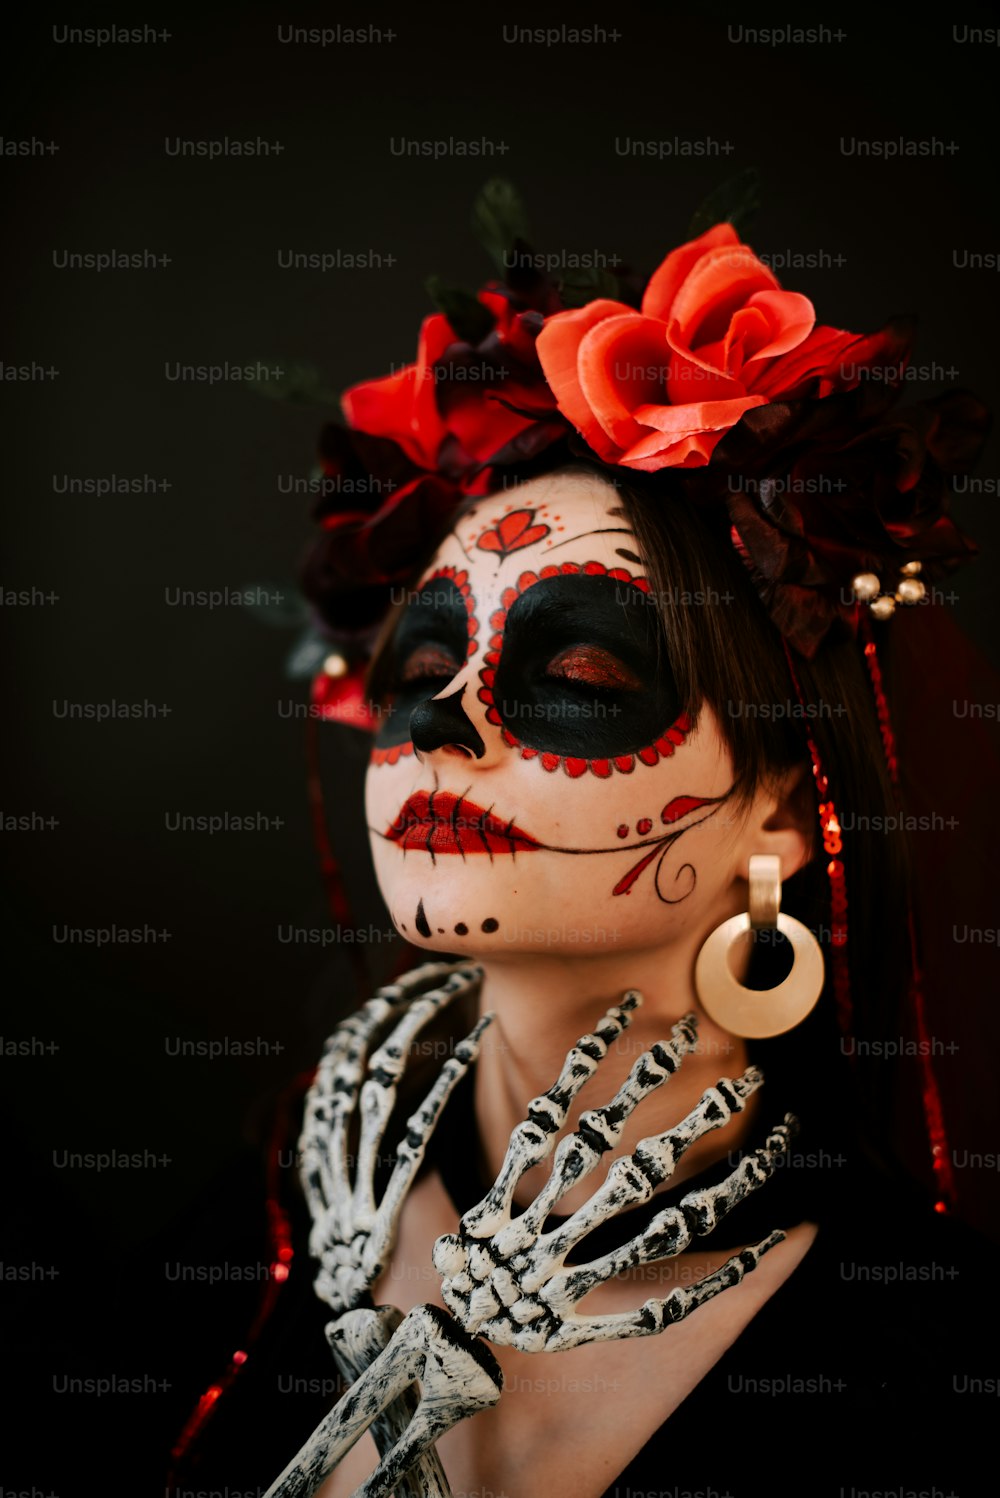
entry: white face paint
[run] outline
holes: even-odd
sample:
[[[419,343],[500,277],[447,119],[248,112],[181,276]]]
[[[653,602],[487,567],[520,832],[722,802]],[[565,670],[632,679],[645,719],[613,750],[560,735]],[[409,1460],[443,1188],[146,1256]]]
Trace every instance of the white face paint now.
[[[390,684],[366,782],[366,811],[379,885],[396,927],[416,946],[465,955],[618,953],[660,946],[708,926],[739,872],[738,828],[727,796],[733,781],[731,757],[715,716],[704,706],[693,729],[676,694],[666,653],[657,664],[659,622],[642,557],[613,487],[585,474],[557,473],[482,500],[457,523],[410,594],[396,633]]]

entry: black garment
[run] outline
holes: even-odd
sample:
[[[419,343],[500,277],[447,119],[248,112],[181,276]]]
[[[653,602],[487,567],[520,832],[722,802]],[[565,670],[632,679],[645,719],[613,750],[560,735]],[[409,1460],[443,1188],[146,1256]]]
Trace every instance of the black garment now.
[[[976,1426],[1000,1391],[991,1343],[984,1333],[997,1299],[983,1280],[994,1250],[953,1221],[946,1221],[842,1151],[806,1149],[801,1140],[775,1176],[696,1243],[706,1248],[735,1248],[802,1221],[817,1221],[820,1230],[804,1259],[733,1344],[607,1490],[605,1498],[675,1497],[828,1492],[842,1498],[882,1491],[893,1498],[908,1474],[917,1492],[933,1490],[926,1478],[936,1475],[942,1497],[960,1486],[957,1475],[976,1446]],[[488,1184],[475,1167],[471,1076],[452,1097],[454,1136],[465,1148],[444,1149],[439,1135],[434,1161],[459,1215],[479,1200]],[[713,1184],[731,1171],[736,1158],[727,1158],[641,1206],[603,1224],[574,1250],[576,1260],[596,1258],[640,1231],[651,1217],[696,1188]],[[765,1105],[761,1125],[741,1153],[756,1147],[781,1115]],[[965,1450],[953,1439],[963,1425],[971,1438]]]
[[[993,1486],[967,1485],[997,1394],[992,1247],[953,1220],[939,1217],[917,1197],[820,1133],[820,1100],[815,1068],[787,1070],[772,1051],[760,1139],[784,1114],[784,1100],[807,1094],[793,1160],[699,1244],[722,1247],[756,1241],[773,1228],[807,1220],[819,1223],[817,1238],[803,1260],[735,1342],[606,1491],[606,1498],[751,1498],[829,1498],[906,1498],[977,1494]],[[306,1207],[297,1195],[292,1206],[297,1253],[278,1306],[232,1390],[221,1399],[202,1437],[174,1479],[180,1490],[262,1493],[296,1452],[341,1392],[322,1329],[330,1314],[312,1292]],[[477,1168],[471,1075],[450,1100],[429,1150],[428,1168],[437,1168],[459,1214],[481,1197],[486,1185]],[[725,1159],[696,1178],[603,1226],[585,1244],[588,1258],[639,1230],[648,1217],[686,1192],[726,1174],[734,1162]],[[541,1493],[509,1493],[504,1498],[545,1498]],[[200,1387],[217,1371],[204,1369]]]

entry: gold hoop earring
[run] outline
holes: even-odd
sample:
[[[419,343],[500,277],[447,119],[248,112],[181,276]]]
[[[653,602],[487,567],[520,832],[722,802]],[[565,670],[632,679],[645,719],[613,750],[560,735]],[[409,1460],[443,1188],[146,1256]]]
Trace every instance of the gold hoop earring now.
[[[752,855],[749,861],[749,910],[721,923],[708,937],[698,955],[695,968],[695,987],[702,1006],[714,1022],[733,1036],[756,1039],[783,1034],[804,1020],[814,1007],[823,988],[825,973],[822,949],[812,932],[799,921],[781,912],[781,860],[775,855]],[[792,944],[793,968],[777,987],[759,991],[746,988],[734,977],[728,960],[735,942],[749,931],[777,930]]]

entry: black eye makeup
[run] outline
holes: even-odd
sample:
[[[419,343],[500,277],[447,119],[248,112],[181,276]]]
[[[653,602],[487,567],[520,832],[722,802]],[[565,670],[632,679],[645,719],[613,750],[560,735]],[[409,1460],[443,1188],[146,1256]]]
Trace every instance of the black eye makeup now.
[[[412,594],[396,628],[379,705],[379,724],[372,752],[372,763],[395,763],[401,755],[413,752],[409,723],[411,714],[417,706],[440,693],[476,650],[478,627],[466,571],[444,566],[430,576]]]
[[[630,773],[637,763],[652,765],[674,753],[691,728],[670,668],[657,611],[649,605],[647,580],[623,569],[590,562],[562,564],[520,574],[516,585],[507,589],[490,621],[493,632],[480,674],[479,698],[486,706],[487,720],[501,727],[505,743],[518,748],[523,758],[537,757],[547,771],[559,769],[574,777],[589,772],[604,778],[615,772]]]

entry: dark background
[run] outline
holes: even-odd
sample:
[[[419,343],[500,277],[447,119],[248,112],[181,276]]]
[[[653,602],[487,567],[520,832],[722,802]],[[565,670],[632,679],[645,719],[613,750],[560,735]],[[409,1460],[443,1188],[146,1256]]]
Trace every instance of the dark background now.
[[[125,1266],[195,1209],[286,1084],[313,1061],[334,1019],[355,1001],[349,954],[340,947],[279,941],[278,927],[331,927],[309,827],[304,724],[278,710],[308,692],[284,673],[297,628],[270,624],[246,607],[168,607],[165,590],[272,587],[293,613],[294,579],[309,532],[309,496],[280,493],[283,476],[307,478],[324,410],[265,399],[242,385],[168,381],[166,364],[313,364],[333,391],[412,359],[428,272],[475,287],[492,268],[467,226],[472,199],[488,176],[508,175],[525,195],[540,250],[615,253],[647,273],[679,242],[703,197],[743,166],[761,170],[765,203],[748,237],[758,252],[816,255],[824,264],[777,273],[815,301],[821,322],[868,332],[897,312],[920,312],[917,366],[938,366],[907,389],[921,398],[961,384],[998,409],[995,271],[956,268],[955,254],[1000,251],[995,188],[998,48],[955,41],[950,21],[845,20],[843,40],[773,47],[732,42],[728,28],[771,24],[766,16],[696,21],[656,6],[621,9],[617,42],[546,46],[506,42],[503,26],[590,24],[577,13],[517,17],[458,7],[397,20],[391,42],[283,46],[280,25],[392,25],[388,17],[247,11],[230,19],[149,16],[170,38],[144,45],[57,44],[51,20],[26,21],[8,37],[5,139],[55,142],[57,153],[0,159],[6,205],[4,364],[58,368],[58,378],[3,383],[4,590],[36,590],[58,601],[5,605],[5,817],[55,818],[58,826],[5,831],[4,949],[9,975],[3,1034],[59,1047],[2,1059],[11,1265],[37,1263],[57,1272],[6,1288],[22,1325],[42,1328],[20,1388],[29,1407],[61,1422],[66,1402],[50,1395],[53,1368],[164,1374],[173,1386],[159,1398],[92,1401],[85,1453],[57,1480],[58,1442],[0,1473],[4,1487],[31,1480],[64,1495],[90,1492],[103,1449],[128,1429],[145,1454],[120,1491],[153,1491],[158,1453],[191,1397],[178,1346],[210,1320],[211,1293],[198,1286],[172,1301],[151,1281],[139,1305],[115,1292]],[[330,822],[377,976],[399,959],[371,875],[359,804],[367,743],[350,729],[321,729]],[[986,492],[958,495],[953,510],[984,555],[955,580],[957,619],[996,661],[997,461],[995,439],[980,470]],[[167,156],[166,138],[279,141],[280,155],[209,160]],[[279,251],[391,253],[395,265],[324,273],[279,269]],[[388,144],[399,137],[485,139],[507,148],[485,157],[398,158]],[[55,268],[53,254],[115,250],[170,256],[166,267],[99,272]],[[166,814],[280,817],[280,829],[213,835],[167,831]],[[954,141],[955,152],[901,161],[843,154],[841,140]],[[131,1171],[58,1168],[62,1150],[152,1152],[170,1163]],[[170,713],[131,721],[67,721],[52,705],[152,701]],[[169,939],[98,948],[57,942],[61,928],[150,927]],[[169,489],[102,496],[54,492],[62,478],[149,477]],[[168,1055],[178,1038],[264,1042],[266,1055],[212,1059]],[[620,156],[623,138],[732,143],[714,155]],[[969,1174],[972,1219],[989,1227],[990,1178]],[[991,11],[973,6],[959,27],[991,24]],[[969,1149],[997,1150],[997,1139],[962,1140]]]

